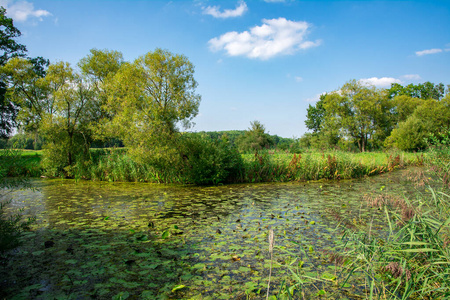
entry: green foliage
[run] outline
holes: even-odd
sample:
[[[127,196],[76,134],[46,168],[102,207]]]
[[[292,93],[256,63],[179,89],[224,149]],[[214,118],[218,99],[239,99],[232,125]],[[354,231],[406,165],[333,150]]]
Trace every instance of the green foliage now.
[[[23,151],[15,149],[0,149],[0,168],[3,175],[0,178],[7,177],[21,177],[38,176],[41,174],[40,163],[40,157],[35,155],[25,156]]]
[[[186,182],[200,185],[215,184],[229,182],[237,182],[241,181],[243,164],[241,156],[236,149],[230,146],[229,142],[221,139],[211,139],[207,137],[203,137],[196,135],[183,135],[180,142],[180,151],[182,168],[181,172]]]
[[[391,88],[387,90],[388,95],[390,98],[394,98],[397,96],[407,96],[412,98],[416,98],[425,100],[430,99],[440,100],[444,96],[445,88],[443,83],[435,84],[430,82],[421,83],[416,85],[410,84],[406,86],[402,86],[401,84],[395,83],[391,83]]]
[[[307,119],[305,123],[308,129],[313,131],[312,135],[305,135],[303,143],[317,149],[336,148],[353,151],[352,143],[358,146],[359,151],[376,150],[386,147],[397,147],[403,150],[415,150],[424,149],[427,145],[423,140],[427,135],[436,133],[439,127],[449,126],[450,118],[448,111],[450,96],[446,95],[443,83],[436,85],[427,81],[423,84],[403,86],[399,84],[392,84],[391,89],[378,89],[366,85],[359,81],[353,80],[343,85],[339,90],[322,95],[320,99],[314,106],[310,105],[307,111]]]
[[[151,165],[139,163],[135,161],[127,154],[126,149],[120,148],[113,148],[109,149],[91,149],[91,155],[92,159],[87,166],[85,165],[78,166],[77,170],[83,171],[78,176],[80,178],[82,173],[85,178],[94,180],[111,181],[159,182],[171,182],[167,173],[162,174],[157,172]],[[175,181],[177,181],[173,175],[169,177]]]
[[[0,48],[1,52],[0,59],[0,66],[3,66],[11,57],[20,56],[24,56],[27,50],[25,46],[17,43],[16,39],[20,37],[21,33],[14,25],[12,19],[6,16],[6,10],[4,7],[0,7]],[[15,120],[18,110],[16,105],[5,96],[7,87],[4,78],[0,78],[0,137],[5,138],[11,133],[15,125]]]
[[[314,106],[310,104],[307,110],[307,114],[305,122],[306,127],[314,133],[316,133],[320,132],[323,128],[324,121],[326,112],[326,110],[323,105],[327,94],[322,94],[319,99]]]
[[[387,100],[383,97],[381,92],[373,87],[368,87],[357,81],[353,80],[341,87],[340,91],[329,94],[325,96],[323,105],[326,111],[326,122],[328,127],[340,129],[340,135],[348,139],[353,139],[357,144],[360,151],[363,152],[369,149],[371,140],[372,142],[376,133],[383,135],[384,127],[389,123],[382,119],[387,106]]]
[[[428,142],[430,146],[428,150],[427,157],[427,164],[431,166],[436,174],[442,181],[445,186],[450,187],[450,130],[446,130],[448,131],[443,131],[437,134],[433,134],[428,138]]]
[[[30,134],[22,133],[17,133],[8,139],[6,143],[2,148],[0,145],[0,149],[9,148],[18,149],[37,150],[41,150],[43,142],[42,138],[37,135],[36,134],[33,138]]]
[[[268,148],[275,143],[272,138],[269,134],[265,132],[265,127],[258,121],[250,122],[251,126],[245,133],[245,134],[239,137],[236,142],[238,149],[243,152],[250,152],[267,148]]]
[[[21,244],[20,237],[24,231],[28,229],[30,224],[35,220],[30,219],[27,221],[23,221],[22,215],[19,213],[11,216],[7,216],[4,210],[5,206],[11,202],[9,201],[2,201],[0,204],[0,255],[7,251],[15,248]],[[1,199],[2,194],[0,198]]]
[[[440,134],[442,130],[450,126],[450,107],[448,107],[444,101],[428,100],[415,109],[413,114],[408,117],[405,122],[400,122],[397,128],[393,130],[390,137],[386,140],[385,145],[388,146],[394,146],[402,150],[409,151],[425,149],[427,146],[427,138],[431,135],[436,135]]]
[[[358,178],[386,173],[405,166],[421,164],[421,157],[417,154],[404,155],[406,153],[370,153],[358,155],[340,151],[332,151],[320,153],[316,152],[304,152],[297,155],[273,153],[270,151],[261,151],[251,155],[244,155],[244,182],[266,182],[275,181],[279,182],[298,181],[304,181],[326,179],[345,179]]]
[[[387,299],[442,299],[447,298],[450,285],[448,278],[450,271],[449,263],[450,259],[450,254],[447,247],[449,236],[448,225],[450,221],[448,202],[449,195],[436,193],[431,190],[431,195],[426,199],[420,198],[412,203],[403,199],[395,199],[387,195],[375,199],[384,199],[376,206],[385,211],[386,219],[390,229],[388,236],[378,236],[362,231],[348,231],[343,237],[343,245],[339,248],[348,249],[341,252],[351,262],[338,269],[340,274],[348,274],[345,280],[362,273],[374,297],[388,295]]]
[[[5,176],[17,176],[20,171],[24,168],[23,164],[23,160],[19,159],[21,155],[20,151],[14,150],[0,150],[0,254],[1,254],[20,245],[20,237],[23,231],[27,229],[29,225],[33,222],[33,218],[23,222],[20,212],[12,215],[7,215],[5,211],[5,206],[9,204],[12,200],[8,200],[8,196],[11,191],[25,185],[26,182],[21,178],[13,180],[7,180]]]

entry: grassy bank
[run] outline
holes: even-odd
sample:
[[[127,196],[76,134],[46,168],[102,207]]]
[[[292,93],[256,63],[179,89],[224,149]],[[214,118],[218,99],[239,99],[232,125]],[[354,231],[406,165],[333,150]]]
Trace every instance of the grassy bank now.
[[[26,150],[4,149],[0,149],[0,162],[5,177],[38,177],[42,175],[44,171],[41,167],[42,151]]]
[[[392,152],[379,152],[353,153],[339,151],[325,152],[306,151],[300,154],[294,154],[278,151],[269,151],[265,150],[251,154],[241,154],[242,160],[225,183],[281,182],[319,180],[324,179],[348,179],[381,174],[400,168],[412,165],[423,165],[426,156],[422,153]],[[109,149],[90,149],[91,159],[87,162],[73,166],[73,178],[106,181],[122,181],[172,183],[192,183],[185,173],[188,169],[192,174],[192,166],[186,164],[182,167],[174,165],[168,165],[164,168],[135,161],[127,153],[125,148]],[[17,153],[17,161],[8,165],[8,176],[18,176],[23,175],[35,177],[43,175],[53,177],[58,175],[42,168],[41,165],[42,151],[22,151]],[[211,165],[204,166],[201,162],[196,165],[196,172],[200,173],[210,171]],[[212,166],[217,169],[221,166]]]

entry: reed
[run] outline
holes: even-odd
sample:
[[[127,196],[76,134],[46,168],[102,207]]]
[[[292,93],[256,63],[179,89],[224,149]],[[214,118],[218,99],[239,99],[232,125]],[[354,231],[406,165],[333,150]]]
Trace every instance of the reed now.
[[[332,291],[330,295],[352,295],[352,285],[359,285],[358,298],[363,292],[365,299],[448,299],[450,295],[450,190],[447,182],[450,153],[447,147],[428,154],[425,160],[421,154],[417,159],[416,164],[426,164],[428,171],[418,170],[416,175],[409,173],[408,177],[418,189],[417,194],[409,197],[389,194],[382,191],[375,195],[362,195],[362,202],[369,206],[378,208],[384,215],[386,226],[385,231],[372,231],[373,218],[364,224],[346,222],[345,216],[335,214],[340,223],[339,229],[344,232],[335,250],[321,254],[323,260],[333,264],[335,269],[334,277],[329,278],[308,276],[302,271],[301,266],[295,268],[287,263],[286,267],[290,270],[297,287],[303,289],[320,284],[323,290]],[[388,168],[402,167],[402,157],[391,155],[386,163]],[[290,254],[297,259],[308,259],[304,252]]]
[[[304,181],[326,179],[332,179],[336,180],[343,179],[360,178],[366,176],[378,175],[411,165],[419,165],[423,163],[423,156],[419,154],[399,152],[397,153],[363,153],[357,154],[338,151],[325,153],[309,152],[301,154],[278,153],[267,151],[257,152],[253,155],[244,154],[244,182],[262,182],[275,181],[279,182],[296,181]]]

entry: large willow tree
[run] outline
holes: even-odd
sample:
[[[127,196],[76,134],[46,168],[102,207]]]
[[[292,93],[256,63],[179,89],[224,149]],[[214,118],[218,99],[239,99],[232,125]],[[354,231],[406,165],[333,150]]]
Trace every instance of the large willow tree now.
[[[109,94],[107,108],[113,117],[110,122],[104,122],[104,131],[109,130],[112,135],[119,134],[129,148],[130,153],[139,158],[157,160],[163,158],[171,157],[170,152],[176,151],[175,141],[177,136],[179,126],[189,127],[193,118],[197,115],[201,96],[195,93],[197,83],[194,78],[194,66],[185,56],[174,54],[165,50],[158,49],[138,58],[132,63],[123,64],[109,84],[108,90]]]

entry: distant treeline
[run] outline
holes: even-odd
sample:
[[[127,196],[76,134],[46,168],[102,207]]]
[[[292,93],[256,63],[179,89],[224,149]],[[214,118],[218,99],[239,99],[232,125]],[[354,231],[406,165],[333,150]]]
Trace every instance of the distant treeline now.
[[[397,83],[392,84],[389,89],[381,89],[366,85],[357,80],[352,80],[343,85],[340,89],[320,96],[320,100],[307,108],[307,119],[304,123],[311,132],[306,134],[302,137],[303,143],[315,148],[336,148],[348,151],[368,151],[395,148],[406,151],[413,151],[424,150],[429,146],[427,140],[431,137],[435,137],[441,140],[448,135],[450,128],[450,84],[446,89],[443,83],[436,84],[429,82],[417,84],[402,85]]]

